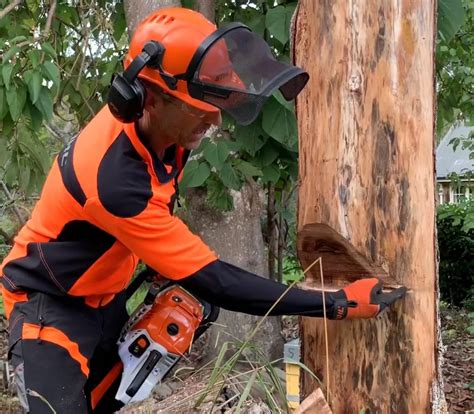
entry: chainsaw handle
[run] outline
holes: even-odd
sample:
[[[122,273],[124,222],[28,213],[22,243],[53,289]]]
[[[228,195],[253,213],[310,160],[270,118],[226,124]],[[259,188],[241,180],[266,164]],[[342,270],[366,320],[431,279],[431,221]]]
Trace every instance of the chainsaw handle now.
[[[138,274],[131,282],[125,290],[126,297],[127,301],[140,287],[145,281],[152,281],[155,276],[156,276],[157,272],[151,268],[147,266],[145,269],[138,273]]]

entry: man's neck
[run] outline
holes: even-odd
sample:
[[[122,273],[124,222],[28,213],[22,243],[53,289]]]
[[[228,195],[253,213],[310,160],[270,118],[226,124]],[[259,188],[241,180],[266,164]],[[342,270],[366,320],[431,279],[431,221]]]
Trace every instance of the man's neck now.
[[[142,142],[145,142],[147,147],[153,151],[157,155],[159,159],[163,159],[164,154],[167,147],[173,144],[164,140],[159,136],[157,136],[151,128],[147,127],[149,124],[145,122],[140,122],[141,118],[135,125],[136,132]]]

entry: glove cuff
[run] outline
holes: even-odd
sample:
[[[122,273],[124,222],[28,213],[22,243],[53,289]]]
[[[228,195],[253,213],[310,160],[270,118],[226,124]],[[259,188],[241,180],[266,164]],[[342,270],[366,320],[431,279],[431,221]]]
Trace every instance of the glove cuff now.
[[[345,319],[347,317],[348,309],[348,303],[346,293],[342,290],[340,290],[330,294],[331,298],[333,299],[333,303],[331,311],[328,315],[328,319],[337,320]]]

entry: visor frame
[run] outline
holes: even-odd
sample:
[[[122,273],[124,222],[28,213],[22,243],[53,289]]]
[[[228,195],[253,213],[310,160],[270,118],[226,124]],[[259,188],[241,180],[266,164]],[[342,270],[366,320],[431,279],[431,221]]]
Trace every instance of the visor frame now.
[[[219,28],[214,32],[209,35],[201,44],[194,54],[185,73],[181,75],[178,75],[179,77],[187,80],[188,82],[196,79],[197,69],[203,58],[213,44],[219,40],[226,34],[231,31],[242,28],[246,29],[251,32],[253,31],[249,27],[242,23],[238,22],[234,22],[224,27]]]
[[[232,117],[241,125],[248,125],[258,117],[258,113],[256,113],[245,121],[239,119],[227,109],[205,99],[206,95],[224,99],[228,98],[233,93],[242,93],[248,96],[265,97],[267,100],[277,89],[281,91],[285,100],[290,101],[296,97],[306,84],[309,79],[309,74],[303,69],[293,65],[278,61],[270,50],[273,60],[283,66],[287,66],[278,76],[274,78],[258,93],[253,93],[249,91],[244,91],[227,86],[223,87],[217,85],[204,82],[199,79],[199,68],[207,53],[215,43],[224,38],[227,33],[239,29],[244,29],[252,33],[254,32],[245,24],[238,22],[234,22],[218,29],[209,35],[204,40],[194,54],[185,73],[175,75],[175,78],[186,80],[188,93],[193,98],[214,106],[220,110],[227,112]],[[282,88],[289,82],[298,77],[303,77],[303,85],[295,95],[287,97],[283,92]]]

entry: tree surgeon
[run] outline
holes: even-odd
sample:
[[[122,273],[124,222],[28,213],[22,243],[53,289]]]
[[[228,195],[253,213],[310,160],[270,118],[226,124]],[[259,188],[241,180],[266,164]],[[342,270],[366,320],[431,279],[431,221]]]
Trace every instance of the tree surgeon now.
[[[140,259],[159,274],[213,304],[233,311],[259,315],[265,314],[286,289],[285,285],[260,277],[224,262],[178,218],[172,213],[183,168],[191,150],[196,148],[211,125],[220,125],[222,109],[241,124],[249,124],[257,117],[266,99],[279,88],[286,100],[294,99],[308,81],[308,74],[301,69],[276,60],[265,42],[240,23],[219,29],[198,13],[187,9],[169,8],[153,13],[138,25],[125,60],[125,72],[116,76],[111,87],[108,103],[73,141],[63,149],[54,162],[31,218],[16,237],[14,246],[2,265],[2,289],[9,326],[9,352],[22,405],[31,413],[50,413],[52,408],[59,413],[113,412],[119,407],[112,392],[95,407],[91,402],[91,395],[116,358],[116,341],[127,318],[124,292]],[[387,295],[376,278],[360,280],[335,293],[325,293],[326,313],[332,319],[374,317],[405,293],[403,288]],[[289,314],[323,317],[322,293],[292,288],[272,311],[273,315]]]

